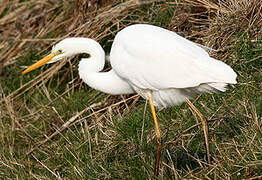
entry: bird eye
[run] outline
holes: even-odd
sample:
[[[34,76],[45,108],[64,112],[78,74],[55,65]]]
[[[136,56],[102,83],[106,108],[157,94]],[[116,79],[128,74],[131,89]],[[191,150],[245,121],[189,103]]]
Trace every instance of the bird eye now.
[[[57,52],[57,54],[62,54],[63,53],[61,49],[60,48]]]

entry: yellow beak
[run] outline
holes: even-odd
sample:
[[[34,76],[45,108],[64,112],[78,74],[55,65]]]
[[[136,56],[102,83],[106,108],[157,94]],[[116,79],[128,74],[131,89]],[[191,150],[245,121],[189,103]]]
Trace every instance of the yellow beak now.
[[[33,70],[38,68],[51,61],[54,56],[55,58],[56,54],[54,53],[52,53],[48,55],[34,64],[32,65],[22,72],[23,75]]]

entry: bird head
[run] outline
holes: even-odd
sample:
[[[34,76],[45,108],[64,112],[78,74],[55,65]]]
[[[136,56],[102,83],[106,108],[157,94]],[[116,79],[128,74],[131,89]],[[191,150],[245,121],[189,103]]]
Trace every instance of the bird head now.
[[[76,51],[77,53],[76,49],[73,48],[76,46],[72,46],[76,40],[78,38],[68,38],[61,41],[54,46],[53,47],[51,53],[43,58],[34,64],[30,66],[25,70],[22,73],[23,75],[46,64],[54,63],[55,62],[74,55],[77,54]]]

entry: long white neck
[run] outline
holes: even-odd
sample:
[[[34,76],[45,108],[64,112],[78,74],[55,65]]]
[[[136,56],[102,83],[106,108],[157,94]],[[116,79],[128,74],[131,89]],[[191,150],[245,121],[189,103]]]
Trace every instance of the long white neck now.
[[[86,53],[90,55],[89,58],[84,58],[80,61],[79,66],[79,71],[80,77],[82,76],[80,75],[88,71],[89,72],[97,72],[101,71],[104,67],[105,61],[105,54],[103,49],[100,45],[99,43],[94,40],[87,38],[73,38],[76,40],[74,44],[72,44],[73,48],[75,48],[75,54],[77,54]]]
[[[109,94],[115,94],[113,95],[124,94],[129,94],[134,93],[134,91],[131,86],[115,73],[113,69],[111,71],[107,72],[99,72],[104,69],[105,59],[105,53],[103,49],[98,42],[95,41],[91,39],[85,38],[78,38],[77,45],[76,44],[77,49],[76,54],[85,53],[87,53],[91,56],[88,58],[83,58],[79,63],[79,69],[78,67],[80,77],[86,84],[95,89]]]

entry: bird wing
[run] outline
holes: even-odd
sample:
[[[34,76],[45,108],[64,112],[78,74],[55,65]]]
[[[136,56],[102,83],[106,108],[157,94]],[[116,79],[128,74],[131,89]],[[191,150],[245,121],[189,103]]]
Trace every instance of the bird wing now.
[[[155,90],[171,88],[179,88],[196,87],[203,83],[216,82],[235,83],[236,74],[229,66],[222,62],[211,58],[206,51],[192,42],[172,32],[165,29],[150,25],[133,25],[124,29],[118,33],[114,41],[110,54],[111,62],[112,66],[116,73],[131,84],[144,89],[150,89]]]

